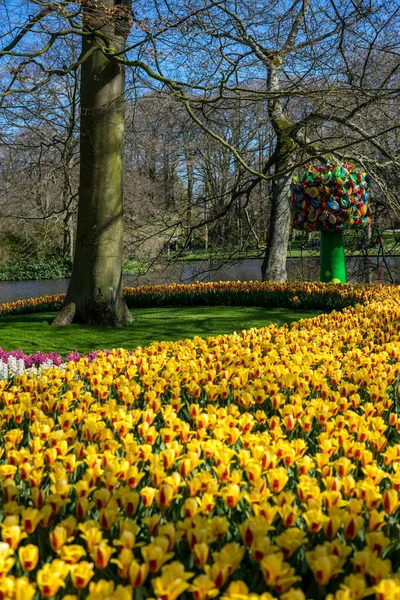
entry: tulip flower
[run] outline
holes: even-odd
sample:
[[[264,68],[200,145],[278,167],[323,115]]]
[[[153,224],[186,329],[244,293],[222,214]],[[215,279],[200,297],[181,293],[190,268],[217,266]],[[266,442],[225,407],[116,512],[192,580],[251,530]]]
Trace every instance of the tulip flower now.
[[[80,559],[87,555],[84,547],[80,545],[76,544],[70,545],[63,545],[58,553],[61,560],[70,565],[76,564]]]
[[[260,564],[261,570],[265,581],[269,586],[274,588],[278,593],[287,591],[295,582],[300,580],[301,578],[295,575],[295,570],[287,563],[282,559],[284,558],[283,553],[278,552],[265,557]]]
[[[99,598],[115,598],[115,600],[131,600],[133,591],[130,586],[115,585],[113,581],[107,581],[102,579],[97,582],[89,582],[89,594],[86,596],[87,600],[99,600]]]
[[[282,491],[286,485],[289,479],[288,474],[286,469],[282,467],[279,467],[274,469],[270,469],[267,474],[268,484],[270,488],[273,493],[278,493]]]
[[[229,564],[220,563],[215,561],[212,566],[208,565],[205,565],[204,569],[207,576],[214,582],[215,586],[219,589],[224,586],[229,576]]]
[[[291,588],[285,593],[280,595],[280,600],[306,600],[306,597],[304,593],[301,589],[297,588]]]
[[[57,525],[54,529],[49,535],[50,540],[50,544],[53,550],[57,552],[67,541],[72,541],[73,538],[68,538],[68,532],[66,528],[59,525]]]
[[[190,585],[188,589],[192,594],[194,600],[210,600],[220,594],[218,587],[215,585],[214,581],[204,574],[202,574],[195,578]]]
[[[90,555],[97,569],[105,569],[108,565],[110,559],[112,555],[116,550],[108,545],[107,540],[101,540],[99,544],[94,547],[90,553]]]
[[[275,537],[275,541],[281,550],[285,558],[291,556],[296,550],[307,542],[307,538],[304,532],[300,529],[296,527],[293,527],[288,529],[281,534]]]
[[[169,553],[166,552],[166,548],[168,545],[167,541],[167,546],[163,545],[164,546],[160,545],[162,540],[158,540],[158,543],[152,543],[148,545],[141,548],[141,552],[144,560],[147,564],[149,568],[150,572],[158,572],[162,565],[175,555],[173,552]]]
[[[329,517],[323,513],[320,509],[312,509],[304,512],[302,516],[306,523],[308,531],[311,533],[318,533],[322,529],[323,525],[329,521]]]
[[[382,507],[388,515],[393,515],[396,511],[400,503],[399,498],[399,493],[393,489],[389,489],[384,492],[382,503]]]
[[[376,510],[372,510],[369,514],[368,529],[371,531],[377,531],[383,527],[385,525],[386,513],[382,511],[383,512],[379,512]]]
[[[148,532],[150,536],[154,536],[157,530],[160,523],[161,518],[161,514],[155,514],[150,517],[144,517],[143,522],[146,526],[148,530]]]
[[[207,563],[210,555],[210,548],[208,544],[204,542],[194,544],[192,548],[191,548],[194,559],[195,564],[198,569],[204,569],[204,567]]]
[[[76,564],[72,565],[70,570],[72,582],[75,588],[80,589],[86,588],[90,580],[94,575],[94,567],[93,563],[88,563],[87,561],[83,561]]]
[[[321,585],[327,585],[331,580],[335,576],[342,571],[340,558],[335,555],[325,555],[315,556],[315,553],[309,552],[306,555],[306,559],[308,563],[316,581]]]
[[[213,559],[216,563],[228,565],[229,569],[229,575],[231,575],[238,567],[242,561],[246,550],[244,546],[242,546],[235,542],[232,542],[227,544],[223,547],[221,551],[212,553]]]
[[[380,555],[391,542],[390,538],[386,537],[382,531],[375,532],[369,532],[365,534],[365,538],[368,548]]]
[[[14,600],[32,600],[36,592],[35,586],[30,582],[27,577],[19,577],[14,580],[13,592],[12,596]]]
[[[49,563],[45,563],[41,569],[40,568],[37,574],[37,582],[40,592],[45,598],[49,598],[55,595],[61,587],[65,587],[65,580],[68,574],[68,566],[62,561],[57,559]]]
[[[157,490],[154,488],[146,486],[146,487],[142,488],[140,492],[140,495],[142,499],[143,504],[145,507],[149,507],[153,504]]]
[[[128,573],[131,586],[135,589],[142,586],[146,580],[149,570],[149,565],[145,562],[140,564],[135,560],[133,559],[129,567]]]
[[[39,558],[39,550],[37,546],[32,544],[29,544],[25,546],[21,546],[18,550],[18,556],[21,566],[24,571],[30,571],[34,570],[38,562]]]
[[[231,484],[226,487],[221,489],[221,495],[227,505],[231,508],[235,508],[237,505],[241,497],[241,493],[240,488],[237,484]]]
[[[343,519],[344,525],[343,533],[346,539],[354,540],[360,531],[364,524],[364,518],[358,515],[345,514]]]
[[[254,540],[257,536],[265,534],[270,528],[268,521],[263,516],[249,518],[243,523],[239,527],[240,534],[242,538],[243,543],[247,546],[251,546]]]
[[[21,540],[27,537],[27,534],[23,531],[19,525],[15,525],[7,526],[3,524],[1,532],[1,536],[3,541],[9,544],[10,547],[15,550],[18,547]]]
[[[89,521],[79,525],[79,529],[81,532],[81,536],[84,540],[86,545],[87,551],[90,553],[102,540],[103,535],[101,531],[97,522]]]
[[[221,596],[221,600],[240,600],[244,599],[253,600],[277,600],[270,593],[266,592],[260,595],[254,594],[249,593],[249,589],[245,582],[241,581],[235,581],[231,582],[228,588],[223,596]]]
[[[38,509],[34,508],[27,508],[22,511],[21,517],[22,521],[22,525],[26,533],[30,534],[34,532],[39,524],[42,518],[42,514]]]
[[[180,594],[186,590],[189,586],[188,579],[192,578],[193,574],[189,572],[185,572],[184,565],[177,561],[174,562],[162,568],[161,576],[154,578],[152,582],[153,589],[157,599],[164,600],[176,600]]]
[[[400,593],[400,582],[390,578],[386,579],[382,579],[373,587],[377,600],[396,600]]]

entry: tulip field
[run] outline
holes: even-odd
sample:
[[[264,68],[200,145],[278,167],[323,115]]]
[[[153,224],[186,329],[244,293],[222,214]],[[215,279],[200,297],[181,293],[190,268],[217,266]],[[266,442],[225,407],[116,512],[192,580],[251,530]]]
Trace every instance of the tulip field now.
[[[362,286],[310,284],[255,284],[231,284],[149,290],[152,301],[169,302],[175,293],[189,303],[191,294],[256,295],[275,293],[289,305],[309,306],[310,297],[338,310],[280,328],[275,325],[206,339],[197,338],[176,342],[159,342],[131,351],[119,349],[82,356],[37,373],[25,372],[0,381],[0,600],[61,600],[176,600],[306,600],[400,599],[400,288],[393,286]],[[0,307],[0,313],[53,306],[63,298],[50,298]],[[146,289],[135,293],[146,304]]]

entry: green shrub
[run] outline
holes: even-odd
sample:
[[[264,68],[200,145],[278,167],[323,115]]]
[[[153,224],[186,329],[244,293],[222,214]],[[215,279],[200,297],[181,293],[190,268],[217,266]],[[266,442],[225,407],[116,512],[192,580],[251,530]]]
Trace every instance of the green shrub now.
[[[41,279],[48,279],[70,277],[72,270],[72,261],[69,257],[59,256],[52,256],[42,259],[28,259],[12,264],[7,264],[0,268],[0,281],[36,280]]]

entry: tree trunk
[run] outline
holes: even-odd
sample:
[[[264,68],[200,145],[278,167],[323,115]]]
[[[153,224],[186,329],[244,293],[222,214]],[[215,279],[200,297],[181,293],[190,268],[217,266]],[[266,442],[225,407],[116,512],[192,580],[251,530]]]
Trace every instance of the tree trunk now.
[[[72,259],[74,253],[73,251],[74,241],[73,215],[68,211],[63,222],[63,249],[64,255]]]
[[[125,109],[125,80],[124,67],[105,55],[98,46],[104,42],[94,37],[82,37],[82,54],[87,53],[94,44],[95,49],[83,64],[81,74],[80,159],[80,177],[78,215],[74,265],[65,305],[52,324],[58,326],[74,322],[97,325],[120,326],[132,319],[124,299],[122,283],[123,223],[123,152]],[[113,17],[108,14],[86,8],[85,19],[88,27],[99,27],[99,18],[102,32],[106,34],[116,52],[121,53],[125,47],[125,36]],[[112,10],[119,0],[102,0],[104,6]]]
[[[189,231],[191,226],[192,218],[192,210],[194,198],[194,161],[193,156],[189,151],[185,156],[186,163],[187,183],[187,195],[186,218],[186,225]]]
[[[372,240],[372,226],[370,223],[365,230],[364,239],[364,246],[363,269],[363,279],[365,283],[369,284],[373,284],[373,264],[370,259],[368,255]]]
[[[289,202],[290,184],[290,173],[273,179],[272,188],[271,210],[265,255],[261,269],[263,281],[267,280],[283,282],[287,280],[286,263],[290,229],[290,206]],[[275,175],[287,169],[290,156],[294,149],[294,144],[290,136],[292,129],[292,123],[284,116],[281,98],[272,96],[268,103],[268,113],[276,135],[275,164]],[[276,92],[280,90],[280,77],[282,66],[282,58],[277,56],[269,63],[267,85],[269,91]]]
[[[284,175],[273,181],[272,186],[271,210],[265,255],[262,266],[262,281],[266,280],[283,282],[287,280],[286,263],[290,229],[290,205],[289,201],[290,183],[291,175]],[[285,166],[277,163],[275,167],[275,172],[278,172]]]

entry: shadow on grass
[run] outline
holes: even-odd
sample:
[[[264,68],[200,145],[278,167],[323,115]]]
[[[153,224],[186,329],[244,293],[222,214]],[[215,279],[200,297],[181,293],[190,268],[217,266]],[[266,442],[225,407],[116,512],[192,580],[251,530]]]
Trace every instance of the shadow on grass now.
[[[322,311],[292,311],[285,309],[268,309],[253,307],[185,307],[138,309],[134,310],[135,322],[119,329],[73,325],[63,328],[53,328],[49,326],[56,313],[45,313],[0,317],[0,347],[7,351],[22,348],[27,354],[40,350],[44,352],[54,351],[64,355],[73,350],[78,350],[85,353],[98,349],[121,347],[131,349],[139,345],[144,347],[154,341],[177,340],[196,337],[209,337],[255,327],[260,328],[272,323],[279,325],[296,321],[302,318],[311,318]]]

